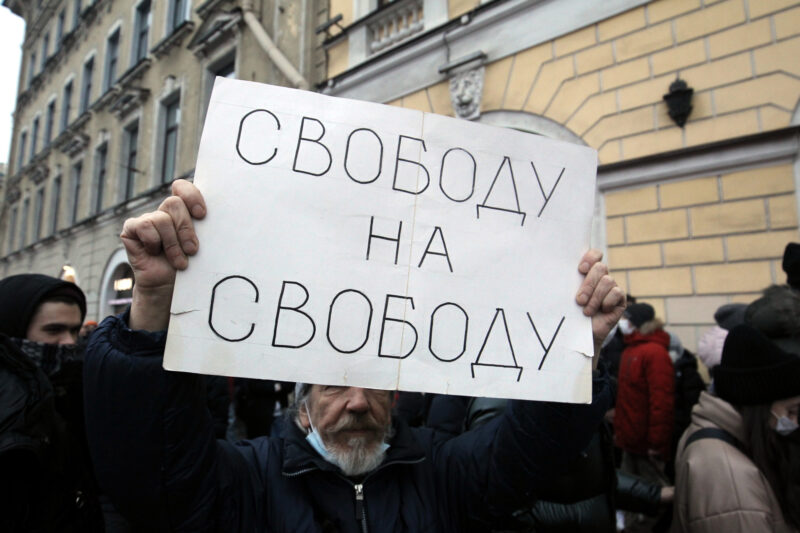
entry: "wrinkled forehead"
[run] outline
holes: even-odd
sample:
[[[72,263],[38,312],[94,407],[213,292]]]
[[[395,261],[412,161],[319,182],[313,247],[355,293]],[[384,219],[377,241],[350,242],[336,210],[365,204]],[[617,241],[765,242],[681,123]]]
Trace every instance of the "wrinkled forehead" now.
[[[389,402],[393,396],[393,391],[378,389],[363,388],[343,386],[322,385],[314,384],[305,389],[305,400],[312,404],[321,401],[342,398],[347,398],[355,395],[362,394],[368,399],[372,401],[385,402]]]

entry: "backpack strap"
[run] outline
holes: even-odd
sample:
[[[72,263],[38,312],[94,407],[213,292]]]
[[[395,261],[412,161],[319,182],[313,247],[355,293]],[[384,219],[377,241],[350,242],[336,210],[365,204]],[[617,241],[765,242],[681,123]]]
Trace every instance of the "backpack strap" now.
[[[711,438],[721,440],[733,446],[744,453],[746,453],[743,444],[736,438],[728,432],[720,428],[712,427],[706,427],[696,431],[689,436],[684,446],[685,449],[694,442],[700,439]]]

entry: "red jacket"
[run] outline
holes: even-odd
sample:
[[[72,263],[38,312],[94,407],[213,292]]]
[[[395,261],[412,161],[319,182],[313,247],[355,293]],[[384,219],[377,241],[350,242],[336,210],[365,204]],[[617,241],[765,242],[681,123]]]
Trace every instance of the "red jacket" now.
[[[674,369],[668,353],[669,335],[660,329],[645,336],[636,331],[624,338],[626,346],[621,357],[618,381],[618,393],[614,420],[615,438],[617,446],[628,452],[644,455],[650,450],[658,451],[664,459],[669,458],[673,425],[674,397]]]

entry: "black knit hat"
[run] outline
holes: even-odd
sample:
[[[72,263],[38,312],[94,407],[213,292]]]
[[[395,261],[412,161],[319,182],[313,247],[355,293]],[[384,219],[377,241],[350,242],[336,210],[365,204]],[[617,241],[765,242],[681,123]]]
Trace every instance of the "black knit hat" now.
[[[623,315],[628,318],[633,325],[637,328],[641,327],[645,323],[654,319],[655,317],[655,310],[651,305],[644,303],[637,303],[628,306]]]
[[[82,322],[86,313],[86,299],[80,288],[73,283],[61,280],[53,277],[40,274],[22,274],[10,276],[0,280],[0,332],[10,337],[21,338],[26,337],[29,324],[41,302],[53,297],[64,298],[73,301],[80,309]]]
[[[741,406],[767,404],[780,400],[800,395],[800,357],[782,350],[757,330],[748,325],[739,325],[728,333],[723,348],[721,361],[714,371],[714,385],[717,395],[724,400],[734,405]]]
[[[743,323],[745,323],[745,312],[747,308],[747,304],[741,303],[732,303],[720,306],[714,314],[714,318],[718,325],[722,328],[729,331],[734,327]]]
[[[788,243],[785,249],[782,263],[782,267],[787,276],[787,282],[792,288],[800,290],[800,243]]]

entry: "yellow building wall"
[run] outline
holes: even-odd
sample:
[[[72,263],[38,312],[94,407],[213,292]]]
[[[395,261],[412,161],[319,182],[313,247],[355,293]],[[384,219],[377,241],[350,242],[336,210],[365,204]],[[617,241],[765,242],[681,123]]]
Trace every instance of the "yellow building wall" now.
[[[673,181],[605,193],[608,263],[616,280],[632,295],[655,306],[657,311],[680,335],[687,346],[694,346],[703,324],[713,325],[713,312],[721,305],[731,302],[751,302],[768,284],[785,282],[781,261],[785,245],[799,238],[793,170],[789,163],[678,181]]]
[[[766,1],[724,0],[712,3],[695,0],[659,0],[486,65],[482,111],[516,110],[544,116],[565,126],[599,152],[600,165],[789,126],[800,92],[800,1]],[[684,129],[678,128],[669,117],[662,98],[678,75],[694,89],[693,110]],[[450,0],[451,18],[478,5],[472,0]],[[447,88],[445,83],[426,89],[430,101],[449,102],[442,95]],[[403,97],[401,106],[410,107],[407,97]],[[444,114],[453,114],[448,104]]]
[[[486,65],[481,111],[521,111],[542,116],[561,124],[598,151],[600,165],[614,163],[790,126],[800,93],[800,0],[658,0]],[[752,301],[767,285],[786,281],[780,262],[786,242],[799,240],[797,206],[792,165],[781,164],[726,174],[716,174],[605,193],[607,261],[619,284],[632,294],[652,304],[686,346],[694,349],[700,334],[713,323],[713,313],[721,304]],[[386,103],[453,116],[447,82],[442,82]],[[684,128],[677,127],[668,115],[663,96],[678,76],[694,89],[693,110]],[[472,0],[450,0],[449,13],[451,19],[472,9],[480,3]]]

